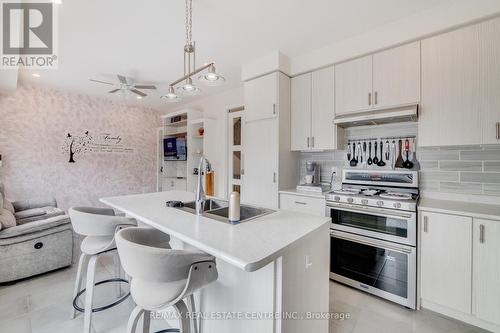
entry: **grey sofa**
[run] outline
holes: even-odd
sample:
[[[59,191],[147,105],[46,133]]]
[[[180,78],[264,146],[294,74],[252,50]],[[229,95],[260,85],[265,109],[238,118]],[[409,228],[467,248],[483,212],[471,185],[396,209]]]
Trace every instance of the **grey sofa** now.
[[[57,202],[52,198],[41,198],[39,199],[13,202],[17,226],[0,230],[0,284],[10,282],[71,265],[73,254],[73,232],[69,218],[62,209],[57,208]]]

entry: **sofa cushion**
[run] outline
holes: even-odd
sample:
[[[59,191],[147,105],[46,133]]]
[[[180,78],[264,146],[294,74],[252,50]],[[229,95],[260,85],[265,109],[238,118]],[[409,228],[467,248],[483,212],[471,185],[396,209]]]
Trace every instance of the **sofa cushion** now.
[[[15,227],[17,223],[16,222],[15,216],[8,210],[3,208],[0,208],[0,224],[2,225],[2,229],[5,229]],[[0,231],[1,232],[3,232],[4,231]]]
[[[66,224],[70,224],[69,216],[65,215],[61,215],[49,218],[28,223],[20,225],[7,229],[0,231],[0,239],[5,239],[42,231],[48,229],[56,227],[62,225]]]
[[[15,210],[12,204],[9,200],[4,197],[3,208],[7,210],[13,214],[15,213]]]
[[[55,207],[51,207],[47,207],[35,208],[17,212],[15,215],[17,220],[17,224],[19,225],[39,220],[46,219],[57,216],[65,215],[65,212],[61,209]]]

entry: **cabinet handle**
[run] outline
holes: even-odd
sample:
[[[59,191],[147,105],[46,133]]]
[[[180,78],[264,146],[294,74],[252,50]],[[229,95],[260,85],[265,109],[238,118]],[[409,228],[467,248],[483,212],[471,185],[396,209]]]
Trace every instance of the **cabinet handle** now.
[[[479,227],[479,241],[480,243],[484,243],[485,242],[484,233],[484,229],[485,229],[484,225],[480,224]]]
[[[298,201],[295,201],[295,204],[303,205],[307,205],[307,203]]]
[[[314,147],[314,137],[311,137],[311,147]]]
[[[309,149],[310,145],[310,137],[307,137],[307,146]]]
[[[371,105],[372,101],[371,103],[372,98],[372,94],[370,93],[368,93],[368,105]]]
[[[374,93],[374,104],[376,105],[378,102],[378,93],[376,90]]]
[[[276,115],[276,104],[273,104],[273,115]]]
[[[276,172],[273,172],[273,183],[276,183]]]
[[[424,232],[426,232],[427,234],[428,230],[428,217],[426,216],[424,216]]]
[[[496,125],[496,139],[499,140],[500,140],[500,122],[497,122]]]

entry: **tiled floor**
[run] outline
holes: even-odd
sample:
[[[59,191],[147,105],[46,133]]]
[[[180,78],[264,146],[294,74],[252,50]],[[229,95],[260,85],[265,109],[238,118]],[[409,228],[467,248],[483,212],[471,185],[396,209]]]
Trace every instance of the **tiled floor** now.
[[[74,267],[21,282],[11,286],[0,287],[0,333],[76,333],[81,331],[83,326],[82,315],[73,320],[69,319],[71,307],[71,297],[76,269]],[[332,320],[330,324],[330,332],[339,333],[405,333],[409,332],[438,333],[444,333],[485,332],[455,321],[444,318],[427,311],[411,311],[399,306],[371,296],[342,285],[331,283],[330,291],[332,312],[350,313],[350,319],[342,320]],[[133,303],[130,299],[111,309],[95,314],[93,326],[96,333],[112,333],[125,332],[128,317],[133,307]],[[102,304],[114,297],[114,288],[97,289],[96,296]],[[110,260],[105,260],[105,264],[100,265],[97,281],[111,276],[111,269]],[[152,332],[165,328],[165,323],[160,321],[154,321],[152,325]]]

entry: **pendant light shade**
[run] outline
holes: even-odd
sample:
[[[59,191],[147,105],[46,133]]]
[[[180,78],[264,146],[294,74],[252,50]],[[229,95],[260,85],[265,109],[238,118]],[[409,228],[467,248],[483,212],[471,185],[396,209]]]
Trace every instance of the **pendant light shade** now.
[[[224,84],[225,80],[225,79],[222,75],[217,73],[215,69],[215,67],[212,63],[208,69],[208,72],[206,73],[201,74],[198,78],[202,83],[208,86],[218,86]]]
[[[175,95],[174,89],[171,85],[169,88],[169,92],[166,94],[161,96],[161,98],[166,100],[167,102],[172,103],[178,102],[180,101],[180,97],[176,94]]]
[[[177,88],[178,91],[185,95],[197,95],[200,91],[200,90],[197,86],[193,85],[192,80],[191,78],[188,78],[185,84]]]

